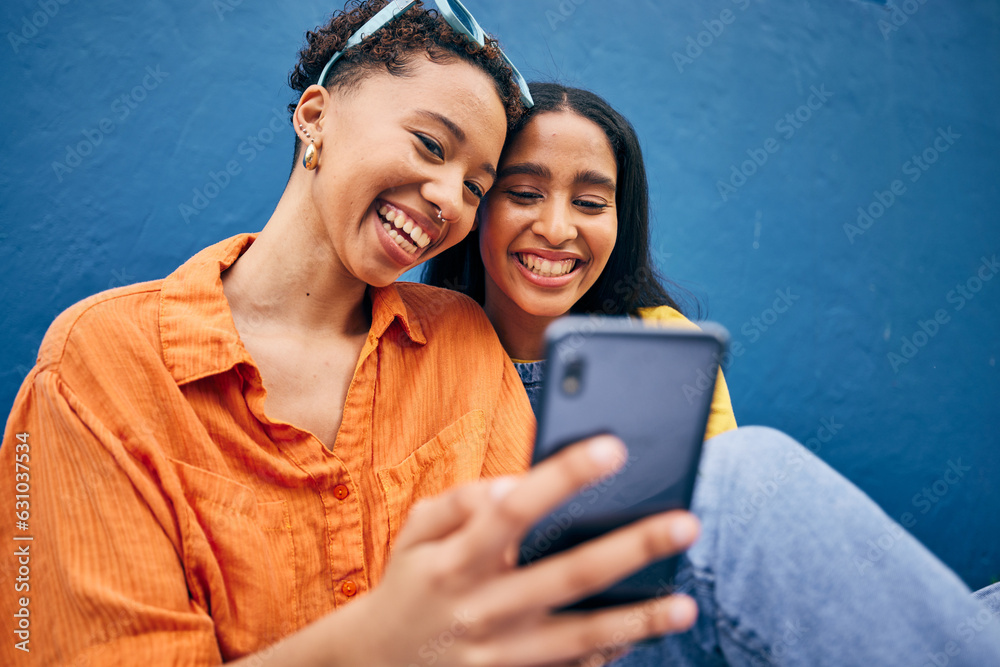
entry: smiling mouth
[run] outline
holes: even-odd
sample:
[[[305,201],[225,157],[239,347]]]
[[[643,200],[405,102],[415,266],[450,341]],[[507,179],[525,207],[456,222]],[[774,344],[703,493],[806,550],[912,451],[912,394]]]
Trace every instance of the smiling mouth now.
[[[427,247],[431,241],[430,236],[411,218],[405,212],[390,205],[384,203],[376,210],[383,227],[394,242],[407,253],[414,254],[420,249]]]
[[[568,274],[575,270],[581,261],[576,259],[554,260],[545,259],[530,253],[514,253],[520,264],[533,274],[542,277],[560,277]]]

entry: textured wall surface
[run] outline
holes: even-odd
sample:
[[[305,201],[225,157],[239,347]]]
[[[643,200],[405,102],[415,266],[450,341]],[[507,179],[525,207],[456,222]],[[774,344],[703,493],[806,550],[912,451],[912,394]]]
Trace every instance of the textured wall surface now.
[[[498,34],[528,79],[551,79],[594,89],[630,116],[642,136],[651,175],[657,260],[664,272],[693,291],[713,318],[730,328],[735,346],[726,368],[739,421],[774,425],[801,439],[905,524],[974,588],[1000,576],[1000,451],[997,433],[1000,422],[1000,318],[998,157],[1000,153],[1000,8],[991,0],[860,2],[849,0],[723,0],[609,3],[598,0],[467,0],[484,25]],[[281,192],[290,165],[293,134],[283,111],[291,96],[285,82],[306,29],[319,24],[336,6],[312,0],[286,4],[253,0],[146,1],[8,0],[0,9],[0,94],[4,100],[0,144],[0,410],[6,414],[50,321],[72,302],[110,287],[164,276],[200,248],[236,232],[261,229]],[[893,540],[882,533],[856,561],[859,577]]]

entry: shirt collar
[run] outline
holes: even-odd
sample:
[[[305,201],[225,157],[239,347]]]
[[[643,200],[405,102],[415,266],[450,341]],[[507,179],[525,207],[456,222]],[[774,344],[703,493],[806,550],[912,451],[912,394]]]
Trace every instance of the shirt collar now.
[[[160,329],[165,365],[179,385],[227,371],[241,363],[256,366],[239,337],[222,286],[221,273],[231,266],[256,238],[257,234],[240,234],[205,248],[163,280],[160,299]],[[372,305],[372,321],[369,338],[380,339],[394,322],[398,321],[403,332],[414,343],[421,345],[427,343],[417,315],[408,307],[396,284],[379,288],[369,287],[369,295]]]
[[[403,331],[412,342],[421,345],[426,344],[426,339],[422,329],[419,315],[406,303],[396,283],[383,287],[369,287],[368,293],[372,303],[372,323],[369,335],[380,339],[392,323],[397,320]]]

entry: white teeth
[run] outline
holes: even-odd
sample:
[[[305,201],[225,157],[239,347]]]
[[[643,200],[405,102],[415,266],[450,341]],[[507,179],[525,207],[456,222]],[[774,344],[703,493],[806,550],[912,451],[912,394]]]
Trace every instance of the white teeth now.
[[[403,235],[398,233],[395,229],[389,229],[389,237],[398,245],[407,252],[413,254],[417,248]]]
[[[417,248],[423,248],[428,246],[431,240],[429,235],[425,232],[411,219],[404,213],[386,205],[382,205],[377,211],[383,218],[383,227],[392,239],[405,250],[410,253],[416,252]]]
[[[407,252],[411,254],[416,251],[416,247],[411,243],[402,235],[398,235],[395,240],[397,244]]]
[[[571,259],[563,260],[549,260],[533,255],[518,253],[518,257],[521,263],[533,273],[543,277],[559,277],[567,274],[575,268],[576,260]]]

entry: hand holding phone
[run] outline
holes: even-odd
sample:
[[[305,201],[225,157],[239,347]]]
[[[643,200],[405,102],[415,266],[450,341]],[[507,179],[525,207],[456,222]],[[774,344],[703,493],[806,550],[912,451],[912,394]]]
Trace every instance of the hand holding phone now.
[[[668,510],[689,508],[713,395],[715,379],[728,336],[723,328],[709,323],[697,331],[660,326],[631,319],[572,316],[555,321],[547,331],[548,367],[541,399],[533,465],[571,443],[604,432],[622,438],[629,450],[628,460],[618,472],[591,485],[551,513],[528,533],[520,548],[520,564],[528,564],[577,545],[646,516]],[[602,608],[661,596],[672,590],[677,557],[656,563],[601,592],[571,605],[566,609]]]

